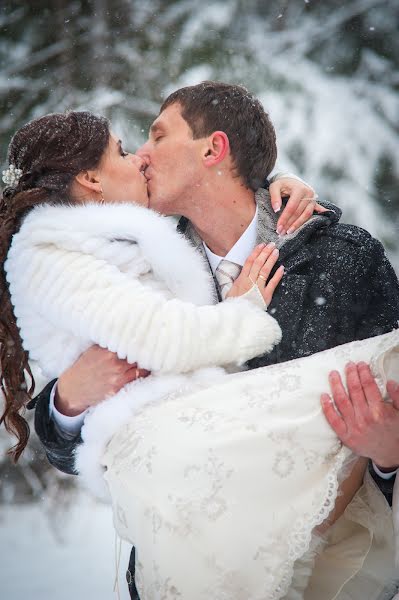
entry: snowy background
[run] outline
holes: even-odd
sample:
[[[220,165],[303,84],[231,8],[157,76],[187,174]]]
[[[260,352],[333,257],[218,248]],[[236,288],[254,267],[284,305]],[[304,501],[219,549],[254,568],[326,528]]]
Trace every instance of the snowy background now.
[[[344,220],[363,226],[383,241],[394,266],[399,269],[399,6],[398,0],[146,0],[63,0],[24,2],[1,1],[0,10],[0,129],[1,163],[5,164],[7,144],[14,130],[29,119],[52,111],[83,108],[106,114],[113,121],[113,129],[127,140],[131,150],[141,144],[163,98],[175,88],[209,78],[242,83],[262,99],[276,127],[279,145],[279,167],[294,171],[312,184],[322,198],[333,201],[344,210]],[[114,535],[108,509],[91,501],[75,484],[74,478],[60,475],[46,464],[35,437],[18,468],[11,467],[7,459],[0,460],[0,598],[8,600],[57,600],[94,598],[101,600],[117,597],[112,592],[115,569]],[[122,580],[127,559],[122,555],[120,571]],[[127,598],[123,581],[119,597]],[[1,449],[8,443],[0,432]]]

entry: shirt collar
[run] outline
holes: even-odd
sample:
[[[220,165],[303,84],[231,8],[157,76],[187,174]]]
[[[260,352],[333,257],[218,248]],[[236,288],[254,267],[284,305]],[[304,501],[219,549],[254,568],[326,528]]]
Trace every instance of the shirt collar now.
[[[227,254],[225,257],[217,255],[210,250],[204,242],[203,243],[204,249],[213,273],[213,275],[222,260],[228,260],[237,264],[242,267],[256,245],[257,239],[258,206],[256,208],[255,214],[250,224]]]

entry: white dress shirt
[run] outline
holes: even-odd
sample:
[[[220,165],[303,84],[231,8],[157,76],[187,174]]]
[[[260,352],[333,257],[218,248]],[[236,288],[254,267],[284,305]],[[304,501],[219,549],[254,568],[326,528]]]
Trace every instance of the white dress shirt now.
[[[383,479],[388,480],[390,479],[399,472],[399,468],[394,470],[395,471],[384,472],[379,469],[377,465],[373,462],[372,461],[372,465],[375,472]]]
[[[256,245],[257,239],[258,208],[256,207],[255,214],[250,224],[227,254],[226,256],[220,256],[212,252],[203,241],[203,245],[211,268],[214,275],[217,268],[222,260],[227,260],[239,265],[242,267]]]

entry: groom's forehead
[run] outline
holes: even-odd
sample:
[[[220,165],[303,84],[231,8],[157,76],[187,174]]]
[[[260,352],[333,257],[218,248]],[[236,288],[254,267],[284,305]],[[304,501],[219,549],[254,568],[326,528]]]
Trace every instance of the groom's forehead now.
[[[148,136],[149,139],[155,137],[158,132],[162,131],[164,127],[163,122],[162,118],[161,120],[161,115],[159,115],[153,122],[149,127]]]
[[[153,122],[150,127],[150,133],[154,133],[159,130],[165,127],[171,119],[171,112],[173,111],[169,111],[166,109],[159,114]]]
[[[181,112],[182,108],[179,103],[174,103],[174,104],[167,106],[157,117],[150,126],[149,133],[149,137],[153,136],[159,132],[169,131],[184,130],[190,135],[191,133],[191,129],[188,123],[183,117]]]

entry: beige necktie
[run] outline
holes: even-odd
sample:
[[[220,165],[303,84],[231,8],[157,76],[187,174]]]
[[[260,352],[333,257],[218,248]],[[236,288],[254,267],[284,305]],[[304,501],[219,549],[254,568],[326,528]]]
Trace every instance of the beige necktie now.
[[[215,277],[218,283],[220,290],[222,300],[225,300],[227,294],[231,288],[235,280],[241,272],[241,266],[233,262],[226,260],[222,260],[217,268],[215,272]]]

